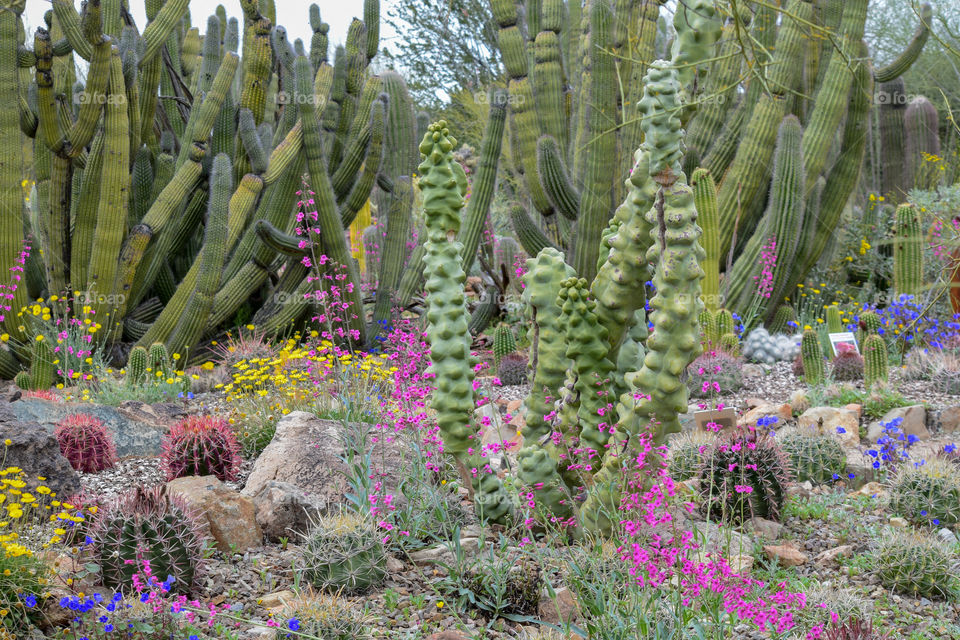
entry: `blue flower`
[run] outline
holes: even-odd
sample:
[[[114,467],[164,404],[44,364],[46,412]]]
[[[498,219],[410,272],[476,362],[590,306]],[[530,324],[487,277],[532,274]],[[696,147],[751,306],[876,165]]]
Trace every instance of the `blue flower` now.
[[[108,633],[112,632],[114,628],[115,627],[111,624],[108,624],[104,626],[104,631]]]
[[[88,535],[86,537],[85,535],[84,546],[89,545],[93,543],[93,539]]]
[[[34,595],[30,594],[24,598],[24,603],[27,608],[32,608],[36,606],[36,599]]]
[[[293,618],[288,621],[288,628],[292,631],[298,631],[300,627],[300,623],[299,622],[296,618]]]
[[[911,434],[907,436],[908,440],[909,443],[912,444],[916,443],[919,439],[917,436]]]
[[[847,432],[846,431],[843,427],[838,426],[835,431],[839,434],[843,434]]]
[[[839,479],[839,475],[835,473],[831,475],[833,480],[837,480]]]
[[[879,469],[880,467],[880,463],[875,461],[872,465],[874,467],[872,468]]]
[[[117,592],[111,598],[114,603],[119,602],[123,597],[121,593]]]
[[[925,510],[921,510],[921,516],[927,516],[927,510],[923,509]]]
[[[851,473],[848,473],[848,478],[850,479],[854,479],[856,477],[855,474]]]
[[[932,522],[936,525],[939,525],[940,523],[939,519],[935,518],[934,518]]]
[[[951,453],[955,452],[957,448],[957,444],[949,444],[944,447],[944,451],[947,453]]]
[[[98,618],[98,622],[105,623],[109,621],[109,618],[105,615],[103,615]]]

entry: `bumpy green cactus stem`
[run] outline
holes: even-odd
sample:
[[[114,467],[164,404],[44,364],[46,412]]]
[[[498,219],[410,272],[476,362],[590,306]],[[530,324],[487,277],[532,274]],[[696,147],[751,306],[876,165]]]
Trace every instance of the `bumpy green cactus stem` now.
[[[894,230],[895,235],[894,250],[894,290],[897,295],[918,295],[922,288],[923,265],[921,228],[917,210],[913,205],[903,204],[898,207],[895,215]]]
[[[811,386],[815,386],[821,384],[824,380],[824,362],[822,350],[817,333],[808,329],[803,334],[801,342],[801,354],[804,370],[804,378],[807,384]]]
[[[461,166],[451,159],[456,140],[451,137],[444,120],[430,126],[419,148],[424,159],[419,168],[428,236],[425,244],[424,267],[427,296],[427,338],[430,345],[430,372],[435,379],[431,403],[436,415],[445,450],[471,465],[477,510],[483,517],[494,521],[504,519],[511,511],[510,501],[498,479],[487,467],[473,419],[474,406],[473,379],[467,314],[464,292],[465,274],[462,267],[462,246],[456,239],[467,182]]]

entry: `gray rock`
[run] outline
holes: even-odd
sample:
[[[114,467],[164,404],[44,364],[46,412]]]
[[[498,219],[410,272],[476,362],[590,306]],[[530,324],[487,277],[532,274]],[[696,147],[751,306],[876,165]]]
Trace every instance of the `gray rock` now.
[[[783,528],[782,524],[766,519],[756,517],[749,520],[745,529],[752,533],[762,540],[773,541],[778,539]]]
[[[902,418],[902,423],[898,428],[907,436],[913,435],[922,440],[930,438],[930,433],[926,426],[926,412],[923,405],[913,405],[911,406],[894,408],[885,414],[881,420],[871,423],[868,428],[867,435],[867,440],[872,443],[876,443],[884,434],[881,424],[885,424],[897,418]]]
[[[15,466],[23,469],[26,483],[33,488],[40,482],[35,479],[39,476],[46,478],[42,483],[63,499],[77,494],[81,491],[79,476],[62,454],[53,433],[34,422],[19,419],[9,404],[0,405],[0,441],[10,441],[10,445],[5,445],[3,464],[5,468]]]
[[[926,412],[926,426],[930,431],[944,433],[951,433],[960,431],[960,406],[956,405],[939,409],[930,410]]]
[[[161,455],[161,440],[173,423],[187,415],[183,407],[174,403],[160,403],[152,405],[137,401],[128,401],[117,407],[93,404],[59,403],[33,398],[22,398],[9,405],[19,420],[38,423],[52,434],[57,423],[67,416],[76,413],[89,414],[104,423],[113,437],[118,457]]]
[[[271,481],[252,497],[256,510],[256,520],[268,540],[279,542],[281,538],[291,539],[306,532],[310,522],[320,513],[324,506],[320,500],[309,496],[295,485],[287,482]]]

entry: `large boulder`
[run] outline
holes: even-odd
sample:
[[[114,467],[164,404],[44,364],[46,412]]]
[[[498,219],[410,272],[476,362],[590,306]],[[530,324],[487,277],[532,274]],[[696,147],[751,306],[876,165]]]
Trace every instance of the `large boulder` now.
[[[116,407],[84,403],[63,403],[34,398],[22,398],[8,405],[19,420],[38,423],[52,434],[56,424],[69,415],[83,412],[100,420],[112,434],[118,457],[137,456],[160,456],[162,438],[173,424],[187,415],[184,407],[175,403],[158,403],[153,405],[137,401],[127,401]]]
[[[11,404],[0,404],[0,441],[4,442],[3,468],[18,467],[22,469],[25,476],[24,480],[33,488],[38,484],[37,477],[45,478],[42,483],[63,499],[80,493],[80,483],[79,476],[62,454],[53,433],[35,422],[21,420],[11,408]]]
[[[311,511],[322,513],[334,510],[348,502],[347,494],[352,492],[348,480],[353,471],[344,460],[346,454],[343,422],[320,419],[309,413],[297,411],[284,416],[278,423],[274,437],[255,462],[241,494],[256,500],[258,511],[264,514],[277,514],[259,516],[270,537],[275,537],[279,531],[300,527]],[[384,480],[383,492],[395,494],[397,481],[404,475],[401,443],[395,441],[388,443],[381,437],[370,457],[376,474]],[[349,424],[346,428],[360,428]]]
[[[877,443],[879,439],[885,435],[884,425],[898,418],[903,419],[898,428],[905,436],[914,436],[922,441],[931,437],[926,425],[926,411],[924,405],[911,405],[913,406],[900,407],[892,409],[885,414],[881,420],[871,423],[868,429],[867,440],[872,443]]]
[[[166,484],[169,493],[181,495],[190,507],[202,515],[211,536],[216,542],[218,549],[224,552],[244,552],[262,545],[263,535],[256,518],[256,510],[252,500],[227,487],[215,476],[190,476],[174,479]]]
[[[860,441],[859,432],[859,416],[857,412],[851,409],[823,406],[819,407],[812,407],[799,416],[796,423],[799,429],[805,431],[815,431],[820,434],[828,434],[838,438],[843,446],[849,448],[858,446]]]

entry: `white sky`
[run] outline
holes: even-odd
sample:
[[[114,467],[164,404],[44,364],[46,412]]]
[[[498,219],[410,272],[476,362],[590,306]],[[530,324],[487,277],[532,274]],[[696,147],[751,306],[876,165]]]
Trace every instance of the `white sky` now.
[[[363,18],[363,0],[313,0],[319,5],[322,20],[330,25],[330,56],[334,46],[344,42],[349,24],[353,17]],[[301,37],[308,52],[312,31],[309,24],[309,11],[310,1],[300,0],[276,0],[277,22],[286,28],[291,43]],[[217,4],[223,4],[229,17],[243,18],[239,0],[190,0],[191,22],[201,30],[205,30],[207,16],[214,14]],[[28,43],[32,43],[32,38],[35,27],[42,25],[44,13],[52,8],[50,0],[28,0],[23,18],[28,29]],[[130,10],[141,33],[146,23],[143,0],[129,0]],[[381,0],[381,46],[394,35],[384,23],[383,18],[391,0]],[[80,0],[74,0],[74,5],[79,11]]]

